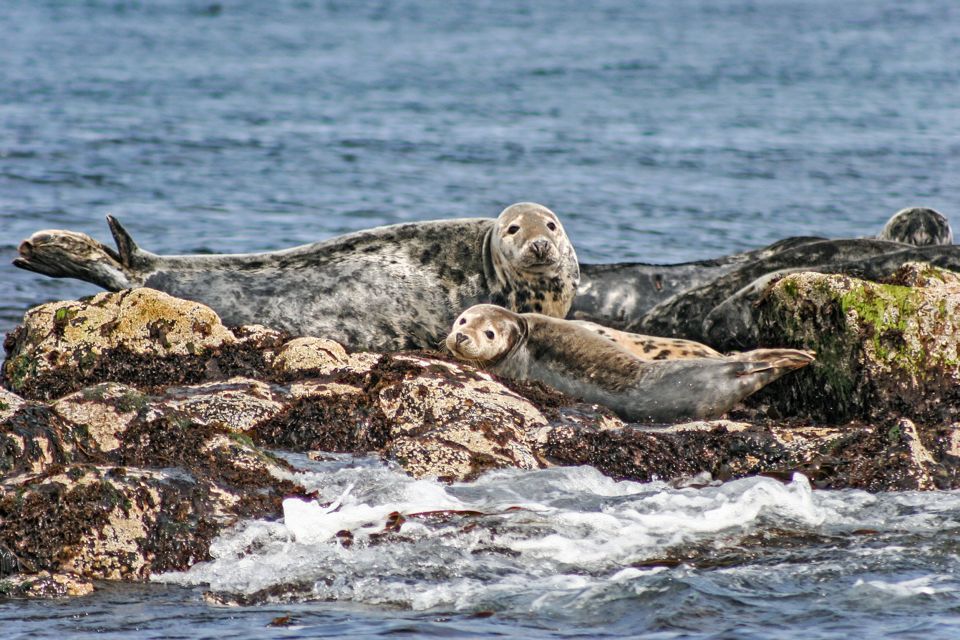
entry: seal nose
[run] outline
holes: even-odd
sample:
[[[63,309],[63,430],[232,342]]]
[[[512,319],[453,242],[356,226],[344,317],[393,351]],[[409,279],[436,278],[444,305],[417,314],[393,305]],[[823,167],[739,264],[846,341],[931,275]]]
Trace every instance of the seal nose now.
[[[455,337],[455,342],[458,346],[464,342],[468,339],[467,336],[460,332],[458,332]]]
[[[25,258],[31,258],[33,254],[33,244],[29,240],[25,240],[18,246],[18,251],[19,255]]]
[[[531,250],[537,258],[542,259],[548,256],[550,245],[549,241],[545,239],[539,239],[532,242],[530,246]]]

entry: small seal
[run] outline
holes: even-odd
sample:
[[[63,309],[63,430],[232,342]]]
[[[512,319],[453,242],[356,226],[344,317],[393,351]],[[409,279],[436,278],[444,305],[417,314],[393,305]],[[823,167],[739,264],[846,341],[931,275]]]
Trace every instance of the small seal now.
[[[898,242],[920,247],[925,246],[944,246],[953,244],[952,229],[946,217],[934,209],[922,207],[909,207],[899,211],[892,216],[878,235],[878,239]]]
[[[667,338],[626,332],[604,326],[593,322],[571,319],[571,323],[584,328],[606,338],[631,353],[639,359],[648,361],[711,357],[722,357],[722,354],[708,346],[698,342],[676,338]]]
[[[16,266],[54,277],[75,277],[112,290],[145,286],[211,306],[228,325],[259,323],[296,334],[327,337],[356,349],[383,351],[434,348],[441,343],[451,322],[461,310],[479,302],[492,302],[520,312],[541,312],[562,317],[570,308],[580,279],[576,254],[556,214],[538,203],[518,203],[505,208],[496,219],[461,219],[409,223],[376,228],[286,250],[259,254],[161,256],[142,250],[114,217],[107,217],[117,247],[116,251],[84,234],[61,230],[39,231],[20,244]]]
[[[537,380],[568,394],[609,407],[623,418],[632,421],[672,422],[680,419],[715,418],[729,411],[737,402],[788,372],[809,365],[814,359],[810,352],[791,349],[761,349],[729,356],[655,361],[643,361],[611,341],[575,323],[534,313],[518,314],[497,306],[482,304],[467,309],[456,320],[446,340],[447,347],[458,358],[482,366],[499,375],[519,380]]]

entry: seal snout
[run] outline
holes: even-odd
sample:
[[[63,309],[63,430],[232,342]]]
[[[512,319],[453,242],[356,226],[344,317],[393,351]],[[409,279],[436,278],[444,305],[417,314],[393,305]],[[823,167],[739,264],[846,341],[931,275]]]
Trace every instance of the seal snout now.
[[[545,239],[539,239],[531,242],[530,247],[531,252],[539,259],[543,259],[547,258],[550,252],[551,246],[550,242]]]
[[[534,267],[553,266],[557,261],[558,257],[556,249],[553,243],[548,239],[541,237],[528,243],[525,248],[525,255],[523,261],[524,267]]]
[[[467,341],[468,337],[461,332],[457,332],[455,336],[455,344],[458,346]]]

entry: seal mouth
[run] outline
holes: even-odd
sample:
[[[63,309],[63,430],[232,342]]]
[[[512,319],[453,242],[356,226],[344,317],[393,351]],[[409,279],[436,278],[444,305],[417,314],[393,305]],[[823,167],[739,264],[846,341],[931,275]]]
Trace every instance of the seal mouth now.
[[[522,262],[524,269],[532,270],[537,269],[544,269],[553,267],[559,263],[559,257],[553,250],[545,254],[540,254],[531,251],[526,253]]]

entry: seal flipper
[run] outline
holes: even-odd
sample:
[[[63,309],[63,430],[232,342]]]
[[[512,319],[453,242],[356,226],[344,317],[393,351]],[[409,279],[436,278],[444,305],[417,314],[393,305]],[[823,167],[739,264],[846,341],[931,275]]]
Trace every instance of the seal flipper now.
[[[737,371],[735,375],[739,378],[755,377],[756,390],[775,380],[790,371],[804,367],[815,361],[815,354],[811,351],[783,348],[781,349],[757,349],[728,356],[728,359],[742,364],[743,368]]]
[[[131,236],[115,217],[108,215],[106,217],[110,230],[119,252],[119,260],[123,266],[128,267],[132,266],[134,256],[140,249],[133,240]]]

